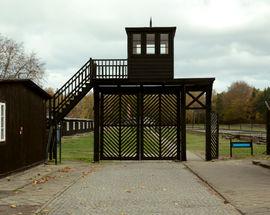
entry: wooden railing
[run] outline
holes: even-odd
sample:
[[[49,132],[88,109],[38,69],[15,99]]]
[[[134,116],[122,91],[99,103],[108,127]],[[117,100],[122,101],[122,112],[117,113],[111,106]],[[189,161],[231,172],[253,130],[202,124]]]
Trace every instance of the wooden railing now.
[[[49,109],[49,119],[50,123],[53,119],[55,124],[65,116],[70,109],[70,107],[74,106],[81,98],[84,94],[84,89],[88,87],[86,86],[92,83],[92,79],[127,79],[128,77],[127,63],[127,59],[91,59],[85,63],[78,72],[65,83],[53,96],[48,105]]]
[[[51,121],[53,119],[58,121],[61,119],[57,119],[58,114],[63,112],[63,111],[70,103],[70,101],[74,99],[74,97],[78,96],[84,87],[91,82],[92,77],[93,73],[92,70],[93,63],[92,59],[91,59],[84,64],[79,70],[78,72],[77,72],[55,93],[50,101],[49,106],[49,117]]]
[[[99,79],[126,79],[128,78],[127,59],[95,59],[93,61],[96,67],[96,73],[94,76],[94,78]]]

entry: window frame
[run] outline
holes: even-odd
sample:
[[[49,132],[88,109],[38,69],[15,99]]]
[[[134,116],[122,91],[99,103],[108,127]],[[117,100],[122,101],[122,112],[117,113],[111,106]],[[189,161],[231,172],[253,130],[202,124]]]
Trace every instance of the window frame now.
[[[170,55],[170,33],[166,32],[163,32],[159,33],[159,53],[161,56],[165,56]],[[167,53],[163,53],[161,52],[162,48],[161,44],[162,45],[161,41],[162,43],[161,36],[162,34],[166,34],[168,36],[167,40],[168,38],[167,43],[167,47],[168,51]],[[165,48],[166,50],[166,47]]]
[[[142,40],[143,34],[138,32],[135,33],[135,32],[131,34],[131,51],[132,55],[137,56],[139,56],[143,54],[143,44]],[[137,48],[139,47],[134,47],[134,42],[136,41],[140,41],[140,53],[134,53],[134,48],[138,49]],[[134,40],[133,37],[134,39],[134,35],[138,35],[140,36],[140,40]]]
[[[6,108],[7,110],[6,106],[6,102],[2,101],[0,103],[0,143],[5,143],[6,141],[6,121],[7,115]],[[2,106],[3,108],[3,123],[2,122]],[[2,136],[2,128],[3,130],[3,139]],[[3,128],[2,127],[1,125],[3,124]]]
[[[157,55],[157,47],[156,40],[157,36],[155,32],[148,33],[148,31],[145,35],[145,54],[149,56]],[[149,45],[153,45],[153,47],[149,47],[148,48],[148,44],[147,35],[152,35],[154,36],[153,43],[154,44],[149,44]],[[149,48],[149,50],[154,50],[154,53],[148,53],[148,49]]]

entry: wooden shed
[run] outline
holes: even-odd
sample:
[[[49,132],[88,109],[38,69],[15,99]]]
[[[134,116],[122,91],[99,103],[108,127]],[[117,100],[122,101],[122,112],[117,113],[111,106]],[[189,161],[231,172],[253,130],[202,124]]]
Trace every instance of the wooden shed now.
[[[46,156],[46,145],[47,141],[46,136],[46,100],[50,99],[50,95],[33,82],[27,79],[25,80],[0,80],[0,176],[21,169],[29,167],[44,161]]]

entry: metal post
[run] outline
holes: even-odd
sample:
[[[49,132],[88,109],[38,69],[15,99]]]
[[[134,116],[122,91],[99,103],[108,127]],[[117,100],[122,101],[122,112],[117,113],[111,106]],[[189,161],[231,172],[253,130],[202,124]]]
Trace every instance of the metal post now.
[[[59,136],[60,134],[59,139],[59,163],[61,163],[62,155],[61,157],[62,153],[62,140],[61,142],[62,136],[62,124],[61,122],[59,129]]]
[[[266,139],[267,137],[266,146],[266,154],[269,155],[270,155],[270,110],[267,110],[267,114],[266,118],[267,116],[266,122],[266,126],[267,136]]]

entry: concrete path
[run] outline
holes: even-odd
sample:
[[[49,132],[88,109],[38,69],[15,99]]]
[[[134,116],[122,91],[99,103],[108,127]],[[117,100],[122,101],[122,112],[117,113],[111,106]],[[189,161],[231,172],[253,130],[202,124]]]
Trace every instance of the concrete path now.
[[[99,168],[95,171],[81,179],[52,201],[47,204],[40,210],[39,214],[51,214],[56,215],[75,214],[82,215],[86,214],[103,215],[107,214],[112,215],[132,215],[136,214],[140,215],[147,214],[152,215],[164,214],[168,215],[173,214],[193,214],[206,215],[213,214],[217,215],[224,214],[229,215],[240,214],[229,204],[225,204],[223,199],[221,198],[185,167],[182,163],[174,162],[145,161],[141,162],[133,161],[135,162],[115,162],[101,163]]]
[[[233,205],[240,210],[243,214],[258,215],[270,214],[270,170],[262,167],[253,165],[251,160],[221,160],[213,162],[205,162],[195,155],[189,152],[188,155],[189,161],[185,163],[188,167],[214,188],[222,195]]]

